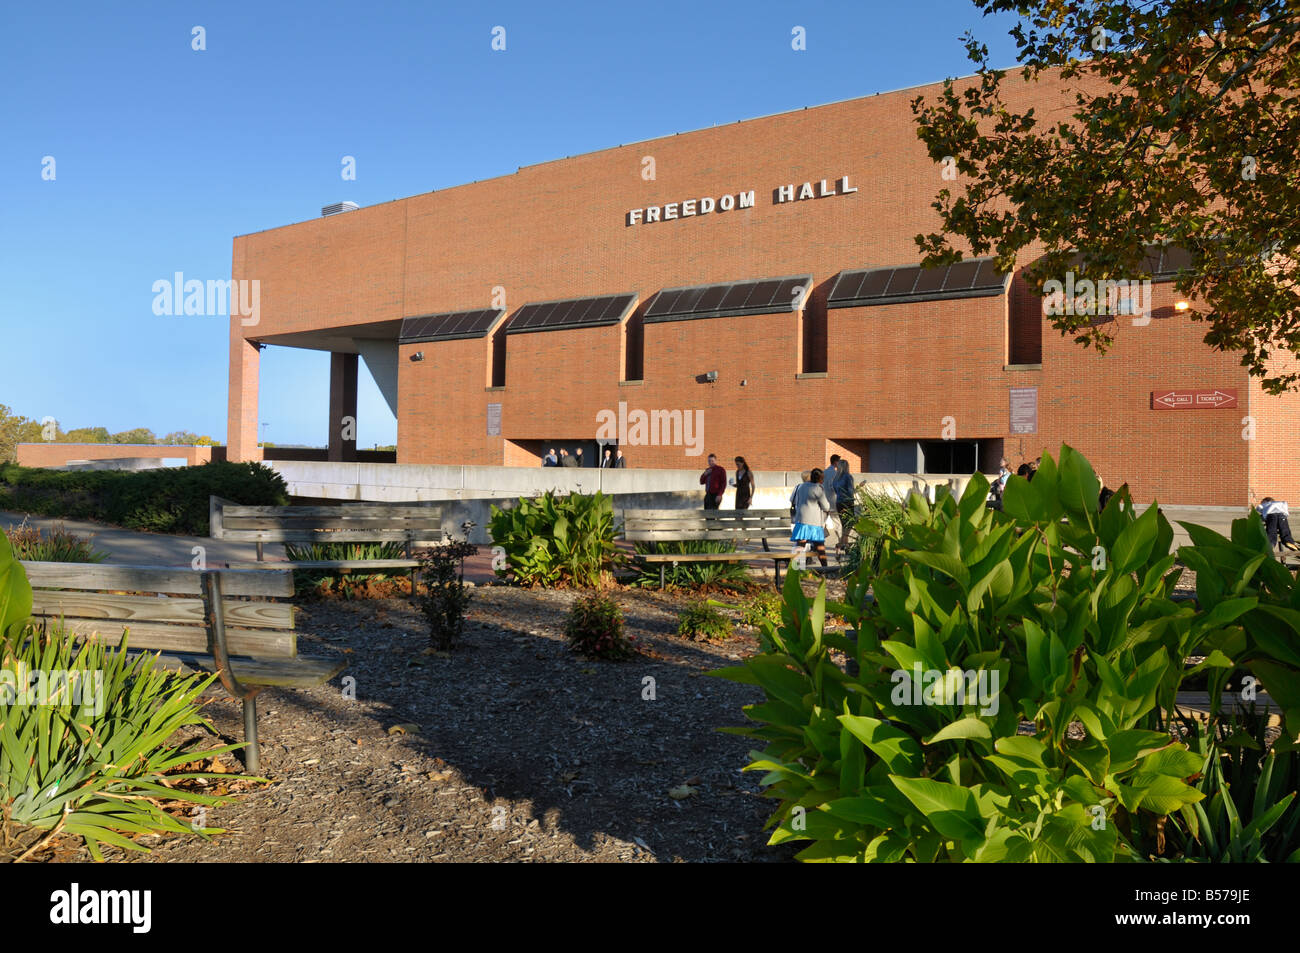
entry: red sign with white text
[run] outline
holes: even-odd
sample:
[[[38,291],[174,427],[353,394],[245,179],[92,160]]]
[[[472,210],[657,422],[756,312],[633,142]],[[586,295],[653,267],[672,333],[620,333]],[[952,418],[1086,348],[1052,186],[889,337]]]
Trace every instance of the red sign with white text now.
[[[1151,392],[1151,406],[1153,410],[1220,409],[1238,407],[1237,389],[1188,389],[1186,390],[1160,390]]]

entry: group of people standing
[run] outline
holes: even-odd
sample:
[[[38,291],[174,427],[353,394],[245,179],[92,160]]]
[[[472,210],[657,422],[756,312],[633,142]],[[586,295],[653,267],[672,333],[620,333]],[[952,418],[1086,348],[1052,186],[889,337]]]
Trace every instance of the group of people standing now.
[[[854,506],[855,483],[850,473],[847,460],[835,454],[826,470],[815,468],[802,474],[802,480],[789,497],[793,524],[790,541],[801,543],[815,551],[822,566],[827,566],[825,547],[828,524],[842,537],[843,525],[850,522]],[[753,499],[755,487],[753,471],[743,456],[735,457],[736,473],[729,481],[725,468],[718,464],[716,455],[709,454],[707,469],[701,474],[699,482],[704,488],[704,509],[718,509],[728,485],[736,487],[735,509],[749,509]],[[769,547],[764,539],[764,550]]]
[[[572,455],[565,449],[561,448],[557,454],[555,448],[549,448],[542,458],[542,467],[568,467],[585,468],[588,464],[584,461],[582,447],[577,447]],[[615,450],[607,446],[599,463],[599,468],[627,468],[627,462],[621,449]]]

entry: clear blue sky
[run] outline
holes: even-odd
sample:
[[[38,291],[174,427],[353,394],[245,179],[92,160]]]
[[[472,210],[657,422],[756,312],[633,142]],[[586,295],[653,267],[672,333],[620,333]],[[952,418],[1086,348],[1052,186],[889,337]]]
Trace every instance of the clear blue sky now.
[[[95,2],[6,5],[0,27],[0,402],[29,417],[54,416],[64,426],[148,427],[158,434],[183,429],[225,440],[228,318],[154,316],[152,284],[177,272],[200,280],[230,278],[232,237],[318,216],[321,205],[347,199],[363,206],[513,172],[517,167],[634,141],[969,74],[960,35],[973,28],[1002,66],[1015,59],[1005,18],[983,18],[969,0],[822,2],[487,3],[401,2]],[[270,442],[325,444],[328,355],[269,347],[262,356],[262,416]],[[395,443],[396,423],[364,369],[357,426],[360,446]],[[506,27],[506,52],[491,51],[491,30]],[[807,29],[807,51],[791,50],[791,29]],[[344,155],[356,157],[356,181],[339,176]],[[195,25],[206,28],[206,51],[191,49]],[[44,156],[55,157],[55,180],[41,178]]]

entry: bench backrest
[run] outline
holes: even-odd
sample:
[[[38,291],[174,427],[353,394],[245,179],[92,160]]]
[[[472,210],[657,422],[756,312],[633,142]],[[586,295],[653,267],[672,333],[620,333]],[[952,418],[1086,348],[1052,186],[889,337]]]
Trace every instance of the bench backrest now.
[[[622,512],[624,539],[637,542],[662,542],[688,540],[735,541],[746,539],[789,539],[792,524],[789,510],[661,510],[629,509]]]
[[[65,630],[84,638],[117,644],[126,628],[129,648],[205,654],[210,652],[201,593],[201,572],[181,568],[22,561],[33,590],[33,616],[37,621],[62,622]],[[244,599],[222,597],[229,654],[262,658],[285,658],[297,655],[292,606],[287,602],[271,602],[267,598],[294,594],[291,570],[223,570],[221,576],[223,595],[253,597]]]
[[[321,506],[249,506],[241,505],[213,496],[210,500],[210,534],[212,538],[240,541],[305,543],[358,542],[382,542],[439,543],[443,541],[441,504],[420,502],[402,503],[349,503]]]

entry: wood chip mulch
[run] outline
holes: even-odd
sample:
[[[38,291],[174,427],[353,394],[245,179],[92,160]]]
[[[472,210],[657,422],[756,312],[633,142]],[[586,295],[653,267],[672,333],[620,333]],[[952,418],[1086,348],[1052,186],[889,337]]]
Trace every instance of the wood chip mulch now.
[[[300,654],[345,654],[348,664],[342,676],[315,690],[268,690],[259,697],[262,773],[273,781],[208,811],[207,824],[227,830],[208,842],[196,836],[145,836],[148,855],[106,848],[108,860],[263,862],[416,861],[424,862],[565,861],[717,862],[789,860],[798,846],[769,848],[762,827],[776,803],[758,796],[758,773],[740,773],[754,742],[715,729],[745,723],[741,706],[763,701],[760,690],[702,674],[756,653],[757,639],[738,624],[735,638],[715,643],[690,641],[674,631],[688,596],[631,589],[614,590],[642,655],[618,664],[574,656],[563,638],[565,614],[578,593],[490,585],[475,588],[463,639],[451,655],[430,654],[423,619],[406,599],[308,601],[298,616]],[[241,707],[217,689],[205,712],[227,741],[242,741]],[[87,860],[85,849],[65,841],[33,860]]]

